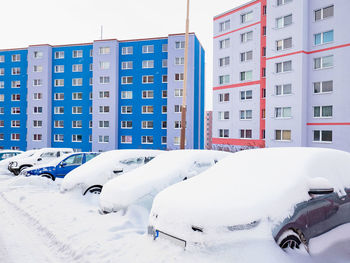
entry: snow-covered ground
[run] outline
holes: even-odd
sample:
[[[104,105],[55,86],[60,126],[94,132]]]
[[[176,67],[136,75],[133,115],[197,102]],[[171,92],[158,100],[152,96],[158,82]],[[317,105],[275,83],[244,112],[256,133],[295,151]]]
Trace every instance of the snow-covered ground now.
[[[205,248],[200,247],[186,250],[167,241],[160,240],[154,241],[146,233],[148,222],[148,211],[142,207],[136,206],[129,207],[125,214],[117,213],[102,215],[98,212],[98,195],[82,196],[80,191],[74,191],[62,194],[59,190],[61,180],[53,182],[45,178],[35,177],[14,177],[7,175],[0,175],[0,263],[59,263],[63,262],[80,263],[97,262],[101,263],[114,262],[153,262],[238,262],[242,263],[255,262],[278,263],[284,262],[313,263],[344,263],[350,261],[350,231],[344,227],[328,234],[314,244],[318,248],[318,254],[310,256],[304,251],[299,252],[291,251],[285,253],[278,248],[274,242],[257,240]],[[342,241],[338,243],[331,243],[327,248],[323,239],[332,240],[338,237]]]

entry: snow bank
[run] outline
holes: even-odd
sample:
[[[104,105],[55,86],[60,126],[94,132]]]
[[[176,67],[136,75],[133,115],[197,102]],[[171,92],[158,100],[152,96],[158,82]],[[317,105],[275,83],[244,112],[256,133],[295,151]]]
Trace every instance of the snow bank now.
[[[190,178],[204,171],[212,166],[216,161],[233,154],[225,152],[204,150],[175,150],[173,151],[165,152],[158,156],[147,164],[139,168],[115,178],[105,184],[100,196],[100,206],[102,210],[107,212],[116,211],[127,207],[131,204],[136,203],[140,204],[150,209],[154,196],[160,191],[171,185],[181,181],[185,178]]]
[[[61,191],[65,191],[70,190],[78,186],[80,186],[83,190],[90,186],[95,185],[103,185],[109,180],[116,176],[112,171],[121,168],[122,163],[121,165],[120,161],[130,158],[134,158],[150,156],[154,157],[163,152],[164,151],[150,150],[115,150],[102,153],[88,162],[78,167],[72,171],[67,174],[63,180],[61,187]]]
[[[310,178],[322,177],[329,180],[338,194],[342,195],[345,185],[350,186],[350,153],[330,149],[298,148],[269,148],[243,151],[226,158],[199,176],[170,187],[158,194],[154,200],[150,218],[150,224],[163,231],[183,238],[193,234],[192,225],[206,229],[206,232],[216,233],[222,229],[223,233],[227,226],[242,225],[268,218],[274,222],[278,222],[292,214],[295,204],[310,199],[308,186]]]

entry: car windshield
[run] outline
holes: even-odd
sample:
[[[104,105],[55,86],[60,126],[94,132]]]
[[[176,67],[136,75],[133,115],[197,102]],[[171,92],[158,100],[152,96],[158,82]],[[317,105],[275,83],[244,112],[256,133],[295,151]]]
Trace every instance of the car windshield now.
[[[122,160],[119,162],[125,165],[131,166],[132,165],[136,164],[140,164],[142,163],[144,159],[143,157],[138,157],[140,158],[130,158]]]

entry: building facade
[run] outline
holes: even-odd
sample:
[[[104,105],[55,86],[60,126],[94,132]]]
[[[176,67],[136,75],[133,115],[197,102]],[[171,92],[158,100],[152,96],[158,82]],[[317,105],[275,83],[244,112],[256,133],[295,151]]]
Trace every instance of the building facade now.
[[[210,150],[211,148],[212,150],[212,111],[206,111],[205,114],[206,119],[205,120],[205,148]]]
[[[174,34],[167,37],[120,41],[116,39],[108,40],[98,40],[91,43],[53,46],[49,45],[34,45],[24,49],[0,50],[0,147],[25,150],[46,147],[68,147],[84,151],[105,151],[115,149],[177,149],[179,144],[184,65],[184,34]],[[195,34],[191,33],[189,37],[189,67],[187,109],[186,148],[196,149],[204,148],[204,68],[205,52]]]
[[[213,119],[213,148],[226,148],[234,151],[242,149],[258,147],[287,147],[292,146],[327,147],[350,151],[350,140],[345,136],[350,129],[349,106],[348,100],[350,92],[346,87],[350,77],[346,72],[346,63],[350,58],[350,37],[342,23],[346,18],[346,10],[350,10],[350,2],[345,0],[336,1],[324,0],[299,1],[295,0],[256,0],[214,17],[214,76]]]

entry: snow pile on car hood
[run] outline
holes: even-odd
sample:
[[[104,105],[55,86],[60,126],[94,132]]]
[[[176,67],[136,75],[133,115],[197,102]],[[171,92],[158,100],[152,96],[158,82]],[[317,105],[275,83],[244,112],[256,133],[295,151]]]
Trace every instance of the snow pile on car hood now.
[[[147,156],[147,155],[156,156],[164,151],[150,150],[114,150],[112,151],[104,152],[94,158],[88,162],[78,167],[72,171],[67,174],[62,181],[61,190],[62,191],[70,190],[78,185],[82,185],[84,187],[98,184],[102,185],[114,176],[113,171],[114,169],[118,169],[120,166],[119,161],[123,159],[138,157],[142,155]]]
[[[159,155],[147,164],[141,167],[116,178],[105,184],[100,196],[100,205],[102,210],[108,212],[117,211],[130,205],[130,204],[138,202],[147,208],[150,209],[154,196],[160,191],[171,185],[181,181],[185,178],[190,178],[198,173],[207,169],[215,163],[214,160],[218,161],[232,154],[227,152],[203,150],[174,150]],[[195,162],[198,164],[204,163],[208,165],[202,168],[194,167]]]
[[[150,224],[155,225],[158,229],[171,230],[175,233],[181,234],[185,230],[182,228],[191,225],[207,228],[214,228],[248,224],[264,217],[276,222],[285,218],[293,213],[294,207],[297,203],[310,199],[308,188],[310,177],[325,177],[332,183],[336,192],[343,194],[345,185],[350,185],[350,153],[330,149],[310,148],[268,148],[242,151],[224,159],[216,165],[199,176],[170,187],[158,194],[154,200],[150,218]]]

